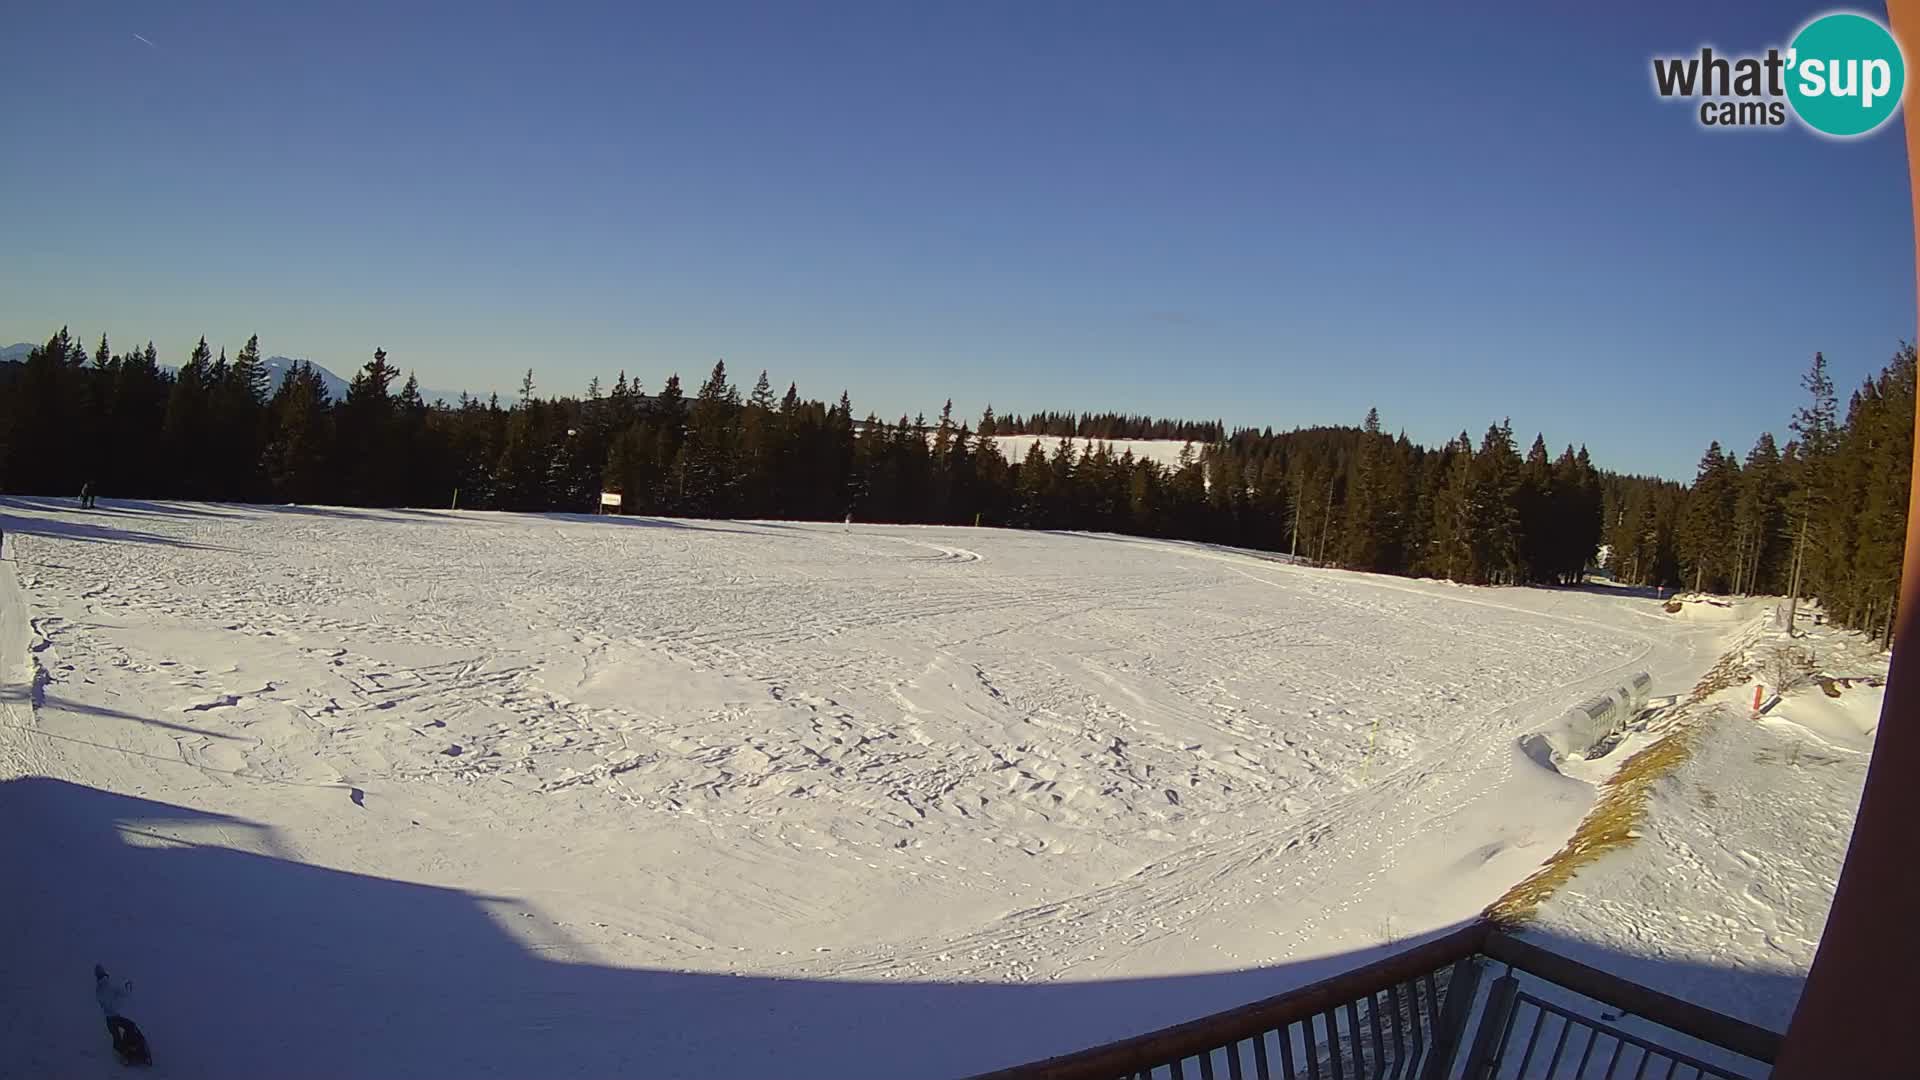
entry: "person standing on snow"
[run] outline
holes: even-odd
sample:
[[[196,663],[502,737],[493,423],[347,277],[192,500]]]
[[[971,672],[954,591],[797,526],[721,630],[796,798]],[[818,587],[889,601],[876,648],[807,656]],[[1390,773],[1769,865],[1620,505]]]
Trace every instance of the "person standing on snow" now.
[[[124,1064],[151,1064],[150,1051],[143,1034],[134,1022],[123,1015],[121,1009],[132,990],[131,980],[118,983],[112,981],[103,966],[96,964],[94,968],[96,987],[96,999],[103,1013],[116,1053]]]
[[[83,483],[80,495],[80,504],[82,509],[88,509],[93,507],[93,502],[92,485],[91,480]]]

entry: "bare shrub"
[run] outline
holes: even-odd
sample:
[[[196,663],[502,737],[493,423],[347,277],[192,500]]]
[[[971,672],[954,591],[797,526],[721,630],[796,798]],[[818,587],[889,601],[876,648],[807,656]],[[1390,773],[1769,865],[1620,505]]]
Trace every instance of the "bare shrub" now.
[[[1813,682],[1816,674],[1816,659],[1813,649],[1780,645],[1759,657],[1759,671],[1766,683],[1781,697]]]

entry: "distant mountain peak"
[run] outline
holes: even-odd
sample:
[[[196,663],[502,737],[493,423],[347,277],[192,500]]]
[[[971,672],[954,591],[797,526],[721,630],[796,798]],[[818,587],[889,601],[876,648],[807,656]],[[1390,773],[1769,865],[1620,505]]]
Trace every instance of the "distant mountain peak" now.
[[[345,398],[349,382],[323,365],[306,359],[277,355],[264,358],[262,365],[268,376],[267,394],[275,393],[296,364],[307,363],[319,375],[331,401],[339,401]],[[25,361],[37,345],[23,342],[0,348],[0,363]],[[422,398],[429,404],[442,400],[451,405],[457,404],[461,391],[445,391],[423,388],[421,392]],[[178,370],[174,365],[163,365],[169,370]],[[484,400],[485,395],[474,395]]]
[[[264,359],[262,366],[268,375],[267,392],[271,394],[276,391],[297,364],[308,363],[322,381],[330,400],[337,401],[344,398],[348,383],[322,365],[301,359],[276,355]]]
[[[269,374],[269,393],[275,391],[296,364],[307,363],[319,374],[331,400],[338,401],[345,397],[349,382],[322,365],[307,360],[276,355],[265,359],[262,364]],[[420,392],[423,400],[429,405],[442,400],[449,405],[457,404],[461,391],[441,391],[421,387]],[[391,389],[395,394],[404,382],[404,378],[399,378]]]

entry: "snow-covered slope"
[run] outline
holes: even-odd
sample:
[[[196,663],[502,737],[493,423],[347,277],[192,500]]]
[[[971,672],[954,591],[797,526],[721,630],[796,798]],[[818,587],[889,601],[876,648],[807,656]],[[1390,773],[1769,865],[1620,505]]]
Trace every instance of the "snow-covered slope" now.
[[[1182,450],[1190,445],[1195,461],[1199,460],[1207,445],[1199,442],[1189,443],[1177,440],[1120,439],[1116,440],[1100,440],[1076,437],[1064,440],[1072,444],[1077,454],[1090,453],[1096,446],[1107,445],[1116,456],[1131,452],[1136,459],[1153,461],[1170,468],[1177,468]],[[1017,464],[1023,460],[1033,445],[1038,443],[1045,454],[1052,456],[1063,439],[1057,436],[1021,435],[998,435],[991,437],[1006,460]],[[935,435],[929,431],[926,437],[931,441]]]
[[[263,364],[268,376],[267,388],[269,395],[279,388],[295,365],[304,361],[279,355],[264,359]],[[321,365],[312,363],[313,369],[319,376],[328,393],[329,400],[338,401],[345,397],[348,382]]]
[[[1651,601],[1601,593],[1473,589],[1304,568],[1197,545],[1013,531],[163,504],[104,504],[94,513],[19,501],[0,508],[20,581],[0,580],[0,612],[12,612],[0,752],[0,862],[14,870],[0,907],[13,946],[0,978],[0,1074],[113,1072],[85,975],[99,961],[139,986],[131,1013],[153,1037],[160,1075],[952,1076],[1092,1044],[1248,1001],[1329,973],[1330,966],[1470,916],[1555,850],[1592,801],[1592,790],[1521,755],[1516,738],[1631,671],[1652,670],[1657,694],[1689,685],[1718,653],[1726,626],[1657,618]]]
[[[1864,639],[1801,621],[1802,637],[1789,641],[1755,605],[1716,613],[1712,605],[1688,603],[1674,619],[1740,618],[1755,630],[1750,644],[1741,650],[1747,678],[1711,698],[1692,756],[1655,789],[1642,835],[1631,846],[1603,857],[1542,906],[1534,929],[1576,957],[1764,1027],[1785,1031],[1827,917],[1857,811],[1882,701],[1887,658]],[[1751,711],[1754,684],[1772,684],[1782,650],[1802,655],[1812,650],[1818,670],[1850,679],[1797,686],[1756,719]],[[1612,765],[1638,747],[1629,745],[1608,759]]]
[[[1078,451],[1086,451],[1099,444],[1109,445],[1116,456],[1129,452],[1137,459],[1154,461],[1171,468],[1177,466],[1185,442],[1170,440],[1093,440],[1078,438],[1070,440]],[[1022,461],[1033,444],[1038,442],[1046,454],[1051,455],[1061,441],[1059,437],[1026,435],[993,436],[1006,460],[1017,463]],[[1204,443],[1193,443],[1193,454],[1197,461],[1205,447]]]

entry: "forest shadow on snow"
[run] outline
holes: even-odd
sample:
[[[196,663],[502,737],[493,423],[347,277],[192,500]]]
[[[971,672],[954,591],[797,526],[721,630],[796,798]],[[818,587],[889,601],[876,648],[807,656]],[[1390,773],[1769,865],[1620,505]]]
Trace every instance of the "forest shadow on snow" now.
[[[453,520],[484,522],[496,511],[460,511],[411,507],[365,508],[320,505],[173,503],[101,499],[93,508],[80,508],[76,500],[17,496],[0,498],[0,508],[30,509],[37,513],[30,517],[0,513],[0,530],[12,535],[52,537],[87,542],[122,542],[244,554],[238,549],[147,531],[138,525],[170,517],[189,526],[197,522],[226,521],[258,515],[283,514],[304,517],[397,524],[446,522]],[[543,512],[513,512],[516,517],[582,524],[768,536],[803,525],[828,526],[838,522],[792,523],[722,519],[678,519],[652,516],[551,511]]]
[[[548,958],[573,932],[517,899],[383,878],[222,847],[221,840],[251,833],[268,851],[288,852],[287,839],[259,823],[39,776],[0,782],[0,854],[11,873],[0,903],[11,959],[0,976],[0,1073],[20,1076],[116,1071],[90,981],[95,962],[136,983],[128,1013],[145,1028],[156,1054],[155,1076],[348,1076],[940,1077],[961,1075],[1092,1045],[1262,998],[1380,958],[1407,942],[1277,967],[1187,976],[1030,984],[835,981],[608,967]],[[1633,958],[1639,977],[1759,995],[1796,994],[1800,977]],[[1592,946],[1580,944],[1580,959],[1599,964]]]

